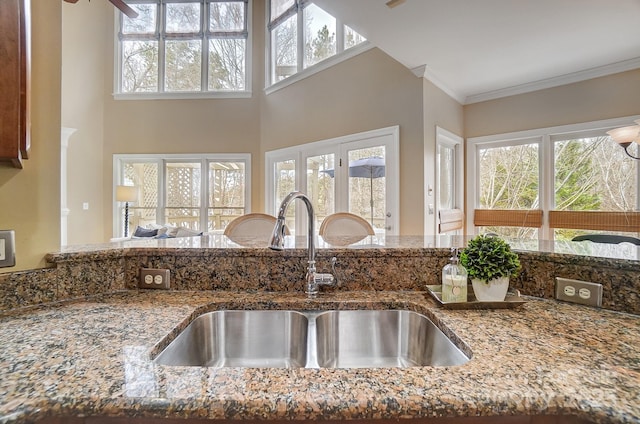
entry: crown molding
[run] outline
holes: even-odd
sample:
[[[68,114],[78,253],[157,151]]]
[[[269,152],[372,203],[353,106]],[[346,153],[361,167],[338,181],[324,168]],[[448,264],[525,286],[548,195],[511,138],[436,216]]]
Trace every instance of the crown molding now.
[[[459,103],[464,105],[465,96],[461,95],[453,90],[434,74],[432,70],[426,65],[422,65],[410,70],[418,77],[426,79],[432,83],[440,89]]]
[[[469,104],[511,96],[569,84],[609,75],[640,68],[640,57],[631,59],[585,70],[528,83],[472,95],[466,97],[463,104]]]
[[[585,70],[550,78],[519,85],[504,88],[467,96],[457,92],[443,82],[434,73],[428,65],[421,65],[410,70],[418,77],[427,79],[451,97],[463,105],[471,104],[515,95],[522,94],[583,81],[640,68],[640,57],[631,59]]]

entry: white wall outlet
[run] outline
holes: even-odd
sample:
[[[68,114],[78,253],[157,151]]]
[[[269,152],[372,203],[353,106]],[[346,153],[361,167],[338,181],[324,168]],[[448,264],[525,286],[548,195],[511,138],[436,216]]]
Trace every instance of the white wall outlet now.
[[[170,289],[170,271],[167,269],[152,269],[142,268],[140,274],[139,288],[152,289]]]
[[[602,293],[603,289],[602,284],[558,277],[556,277],[556,286],[555,295],[556,299],[581,304],[600,307],[602,304]]]
[[[11,267],[15,266],[15,232],[12,230],[0,230],[0,267]]]

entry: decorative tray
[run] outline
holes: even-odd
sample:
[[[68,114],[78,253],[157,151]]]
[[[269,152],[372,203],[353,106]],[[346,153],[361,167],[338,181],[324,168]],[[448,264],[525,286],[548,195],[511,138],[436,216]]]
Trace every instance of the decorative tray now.
[[[526,302],[520,295],[519,291],[516,290],[515,293],[507,293],[504,301],[478,301],[475,297],[472,286],[468,285],[468,291],[467,302],[446,302],[442,301],[442,285],[427,285],[428,291],[440,306],[447,309],[508,309],[520,306]]]

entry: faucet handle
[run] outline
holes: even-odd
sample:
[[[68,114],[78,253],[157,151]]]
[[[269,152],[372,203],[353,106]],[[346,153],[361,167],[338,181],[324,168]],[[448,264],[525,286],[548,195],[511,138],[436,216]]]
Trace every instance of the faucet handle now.
[[[340,285],[340,280],[339,282],[338,275],[336,269],[337,258],[334,256],[333,258],[332,256],[330,263],[331,263],[332,273],[334,277],[335,285],[338,286]]]

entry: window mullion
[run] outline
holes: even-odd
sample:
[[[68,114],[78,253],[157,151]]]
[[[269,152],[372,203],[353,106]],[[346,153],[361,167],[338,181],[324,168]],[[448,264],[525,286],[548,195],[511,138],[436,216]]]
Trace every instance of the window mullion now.
[[[297,11],[297,72],[301,72],[304,68],[304,43],[305,39],[304,28],[304,7],[299,7]]]
[[[539,179],[540,183],[539,187],[540,207],[543,212],[543,219],[542,226],[539,230],[539,240],[554,240],[554,232],[549,223],[549,211],[555,207],[555,202],[554,189],[555,185],[554,181],[555,177],[554,144],[549,135],[545,134],[541,138],[539,162]]]
[[[159,15],[157,19],[159,28],[158,29],[159,33],[158,42],[158,92],[161,93],[165,91],[165,77],[166,61],[165,46],[166,36],[164,30],[165,26],[166,6],[164,2],[158,5],[158,11]]]
[[[640,211],[640,160],[639,160],[635,162],[636,178],[636,202],[635,209],[636,211]],[[640,148],[637,148],[637,152],[640,152]]]
[[[208,212],[209,206],[208,202],[209,198],[209,160],[205,159],[201,159],[201,188],[200,211],[200,231],[207,232],[208,230]]]
[[[345,49],[344,25],[341,20],[336,18],[336,54],[338,54],[342,53]]]
[[[166,174],[165,169],[167,161],[165,160],[157,160],[158,168],[158,184],[157,205],[156,218],[157,222],[162,224],[166,224],[165,220],[166,214]]]
[[[206,3],[201,5],[201,33],[202,35],[201,40],[202,44],[201,53],[201,91],[205,92],[208,91],[209,63],[209,35],[210,21],[209,23],[211,2]]]

